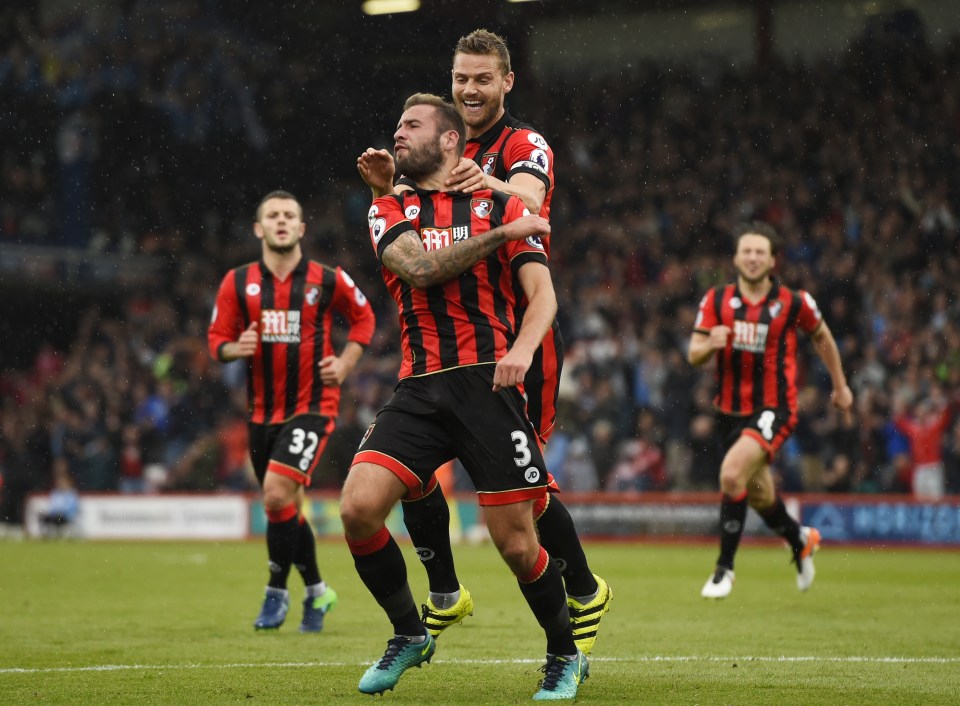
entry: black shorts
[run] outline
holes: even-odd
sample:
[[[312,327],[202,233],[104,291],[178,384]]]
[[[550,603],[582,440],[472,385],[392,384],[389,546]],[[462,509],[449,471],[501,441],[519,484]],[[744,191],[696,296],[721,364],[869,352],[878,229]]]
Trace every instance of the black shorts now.
[[[249,447],[254,472],[262,487],[267,470],[288,477],[305,486],[309,486],[312,474],[335,427],[335,419],[321,415],[307,414],[294,417],[283,423],[267,425],[248,423]]]
[[[769,459],[772,460],[779,449],[792,433],[796,424],[796,415],[786,408],[765,408],[759,410],[750,416],[735,416],[719,412],[717,414],[717,430],[722,456],[729,450],[743,434],[751,435],[766,451]]]
[[[494,364],[457,368],[423,376],[405,378],[399,382],[391,399],[380,411],[362,439],[353,463],[369,462],[389,469],[408,486],[410,497],[422,495],[436,469],[453,458],[458,458],[471,478],[481,505],[502,505],[540,497],[546,492],[548,477],[537,436],[526,414],[523,396],[515,387],[492,392]]]

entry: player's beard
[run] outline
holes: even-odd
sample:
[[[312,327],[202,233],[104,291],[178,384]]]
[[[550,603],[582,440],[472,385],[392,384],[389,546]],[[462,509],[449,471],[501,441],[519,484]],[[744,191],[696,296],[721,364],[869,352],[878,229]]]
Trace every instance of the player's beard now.
[[[755,276],[750,276],[741,269],[737,268],[739,278],[752,286],[756,286],[771,277],[772,268],[767,268],[761,271],[761,273]]]
[[[489,101],[484,104],[480,114],[469,113],[466,109],[462,98],[460,99],[455,99],[455,106],[469,128],[476,130],[485,128],[493,122],[503,106],[502,99],[498,101]]]
[[[395,157],[398,169],[402,175],[416,181],[434,174],[443,165],[443,155],[439,145],[440,133],[438,132],[435,140],[414,148],[408,148],[402,156]]]

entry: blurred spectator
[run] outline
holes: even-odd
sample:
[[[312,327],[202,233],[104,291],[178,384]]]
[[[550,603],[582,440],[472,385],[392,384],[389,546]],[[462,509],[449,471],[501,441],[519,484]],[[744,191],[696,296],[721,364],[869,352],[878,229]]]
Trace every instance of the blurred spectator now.
[[[143,493],[148,489],[144,475],[143,453],[141,443],[140,428],[135,424],[127,424],[122,428],[119,462],[119,479],[118,490],[123,493]]]
[[[636,492],[644,492],[665,489],[666,479],[663,452],[651,439],[642,437],[625,442],[617,460],[610,473],[605,484],[607,490],[619,492],[629,491]]]
[[[822,453],[823,440],[827,429],[827,408],[817,387],[807,386],[799,390],[797,422],[793,437],[799,453],[799,462],[803,488],[812,492],[824,491],[824,468],[826,460]]]
[[[901,478],[905,485],[908,484],[916,497],[939,498],[943,496],[946,482],[943,458],[944,438],[954,411],[954,405],[949,403],[938,387],[935,395],[916,404],[911,415],[902,403],[894,408],[894,423],[900,432],[905,435],[909,443],[910,459],[907,478]]]
[[[62,536],[68,533],[78,514],[79,508],[79,496],[70,473],[69,465],[62,456],[54,460],[53,473],[53,487],[49,494],[47,510],[40,516],[41,532],[42,536]]]
[[[562,463],[552,467],[559,485],[571,492],[590,492],[598,490],[600,486],[597,469],[591,454],[589,443],[584,436],[579,435],[570,440]],[[555,439],[547,447],[559,441]]]
[[[944,450],[944,459],[946,487],[946,493],[953,495],[960,494],[960,419],[956,419],[952,425],[949,433],[945,441]]]

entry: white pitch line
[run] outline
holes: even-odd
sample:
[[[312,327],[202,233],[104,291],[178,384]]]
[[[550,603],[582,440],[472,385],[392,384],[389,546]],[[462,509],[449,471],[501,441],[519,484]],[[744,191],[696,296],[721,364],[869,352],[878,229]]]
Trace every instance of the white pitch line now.
[[[918,664],[960,664],[960,657],[898,657],[838,656],[832,657],[814,656],[639,656],[629,658],[603,657],[593,658],[590,662],[631,663],[679,662],[751,662],[774,663],[809,662],[839,663]],[[97,665],[73,667],[24,668],[15,667],[0,668],[0,674],[29,674],[91,672],[226,669],[292,668],[317,667],[358,667],[367,666],[367,662],[284,662],[277,663],[176,664],[162,665],[131,664],[127,665]],[[501,664],[539,664],[544,660],[534,659],[437,659],[434,664],[490,665]]]

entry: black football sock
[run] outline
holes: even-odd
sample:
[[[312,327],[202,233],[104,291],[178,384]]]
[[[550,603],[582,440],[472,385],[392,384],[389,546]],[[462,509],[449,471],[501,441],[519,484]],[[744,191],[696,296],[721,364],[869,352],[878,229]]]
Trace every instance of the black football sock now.
[[[322,582],[316,555],[316,544],[314,534],[311,526],[307,519],[301,515],[298,519],[298,528],[296,548],[293,559],[293,563],[303,579],[305,586],[313,586]]]
[[[732,569],[734,566],[734,559],[743,531],[748,505],[746,490],[738,499],[734,499],[724,493],[722,497],[720,515],[720,555],[716,565]]]
[[[548,654],[563,655],[576,655],[577,648],[573,638],[572,628],[561,574],[558,568],[550,559],[546,551],[541,547],[540,556],[534,569],[528,577],[517,578],[520,589],[536,618],[546,634]]]
[[[565,584],[567,594],[574,596],[585,596],[597,593],[599,587],[590,569],[573,521],[567,509],[556,496],[550,495],[544,512],[535,519],[542,546],[546,549],[552,561],[559,565]]]
[[[778,493],[772,506],[758,512],[761,517],[770,529],[786,540],[794,551],[798,552],[803,550],[803,543],[800,535],[801,528],[798,522],[788,514],[782,499]]]
[[[365,585],[378,603],[385,611],[397,635],[414,636],[427,634],[422,623],[407,580],[407,571],[401,550],[386,528],[382,529],[372,537],[361,541],[347,540],[357,572]]]
[[[297,543],[297,537],[299,531],[295,508],[294,515],[284,520],[268,519],[266,535],[270,572],[268,586],[285,590]],[[275,516],[285,511],[277,513],[268,513]]]
[[[427,573],[430,593],[452,593],[459,590],[459,582],[455,569],[449,532],[450,516],[448,504],[439,483],[434,489],[422,498],[402,502],[404,522],[419,558]]]

